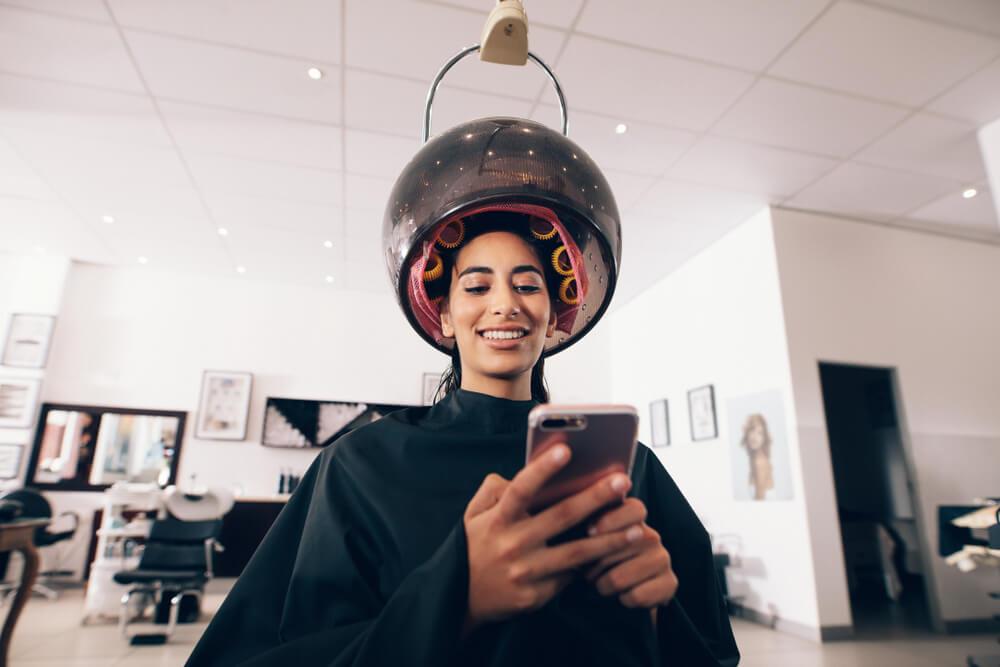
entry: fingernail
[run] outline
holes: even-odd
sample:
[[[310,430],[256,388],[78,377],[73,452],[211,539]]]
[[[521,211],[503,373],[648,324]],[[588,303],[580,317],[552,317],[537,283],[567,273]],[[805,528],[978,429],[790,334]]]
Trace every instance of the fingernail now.
[[[634,542],[638,540],[642,535],[642,531],[641,527],[637,526],[632,526],[626,533],[626,539],[630,542]]]
[[[566,459],[567,453],[567,448],[560,446],[554,448],[552,452],[551,457],[552,461],[557,462],[561,462]]]
[[[616,476],[611,482],[611,487],[614,491],[618,492],[622,492],[625,490],[627,483],[627,479],[623,476]]]

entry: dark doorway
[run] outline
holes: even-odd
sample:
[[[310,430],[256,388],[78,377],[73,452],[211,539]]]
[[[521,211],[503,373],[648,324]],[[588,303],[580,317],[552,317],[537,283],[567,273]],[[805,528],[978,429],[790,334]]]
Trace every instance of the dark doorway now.
[[[926,595],[912,480],[898,414],[893,369],[826,363],[819,364],[847,578],[856,637],[905,636],[932,632],[932,625]]]

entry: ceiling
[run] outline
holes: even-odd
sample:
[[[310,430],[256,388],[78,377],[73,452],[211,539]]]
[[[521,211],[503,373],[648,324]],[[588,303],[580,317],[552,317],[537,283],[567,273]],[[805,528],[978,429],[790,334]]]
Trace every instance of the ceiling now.
[[[449,56],[477,40],[492,0],[404,1],[364,0],[0,0],[0,251],[65,255],[92,262],[178,270],[270,280],[389,292],[379,246],[383,206],[396,174],[420,145],[418,137],[428,82]],[[621,295],[629,298],[767,204],[962,234],[1000,237],[975,133],[978,127],[1000,116],[1000,3],[990,0],[882,0],[867,2],[836,0],[617,0],[527,0],[531,48],[556,71],[568,96],[571,135],[605,170],[623,212],[624,260]],[[518,115],[557,125],[555,98],[539,70],[484,64],[470,57],[447,76],[434,106],[434,129],[487,115]],[[960,193],[972,185],[981,193],[969,200]],[[310,66],[323,70],[319,81],[306,76]]]

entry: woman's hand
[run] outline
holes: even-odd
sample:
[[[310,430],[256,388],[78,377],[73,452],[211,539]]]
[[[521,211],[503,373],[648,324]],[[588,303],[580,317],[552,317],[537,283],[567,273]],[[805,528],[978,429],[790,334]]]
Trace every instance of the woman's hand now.
[[[526,510],[545,482],[566,464],[570,456],[570,449],[560,444],[528,464],[510,482],[495,473],[488,476],[468,505],[464,517],[468,548],[469,574],[469,600],[464,635],[483,623],[499,620],[542,607],[569,583],[576,568],[624,550],[643,535],[640,529],[614,531],[549,547],[547,541],[571,528],[607,505],[621,501],[630,486],[630,480],[623,474],[609,475],[585,489],[533,516]]]
[[[645,523],[647,513],[644,503],[636,498],[627,498],[621,506],[605,513],[588,531],[591,536],[621,533],[625,529],[631,530],[637,528],[641,531],[641,537],[628,548],[605,556],[591,566],[586,575],[587,579],[594,582],[598,591],[604,596],[617,595],[622,604],[628,607],[644,607],[653,609],[670,601],[678,589],[678,580],[672,569],[670,556],[661,541],[659,533]]]

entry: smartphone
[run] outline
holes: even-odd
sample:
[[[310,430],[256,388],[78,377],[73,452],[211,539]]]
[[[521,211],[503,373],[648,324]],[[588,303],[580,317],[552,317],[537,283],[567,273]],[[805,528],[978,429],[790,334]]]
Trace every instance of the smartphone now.
[[[588,487],[602,477],[614,473],[631,474],[637,443],[638,415],[634,407],[627,405],[565,405],[543,404],[531,409],[528,418],[526,464],[561,442],[569,447],[572,453],[569,463],[545,484],[528,510],[537,512]]]

